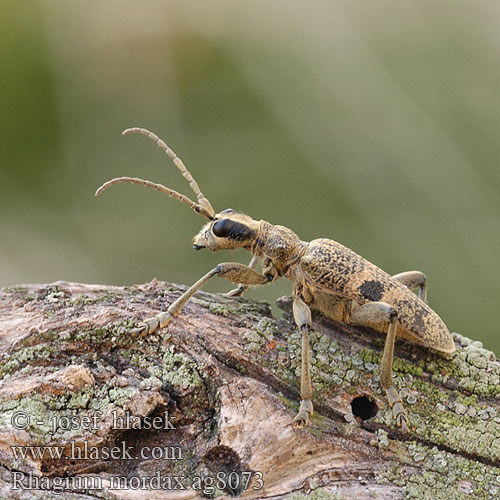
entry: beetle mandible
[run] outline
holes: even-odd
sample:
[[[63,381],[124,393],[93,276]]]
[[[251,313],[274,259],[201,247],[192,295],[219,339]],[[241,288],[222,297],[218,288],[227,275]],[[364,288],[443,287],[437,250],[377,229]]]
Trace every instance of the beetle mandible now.
[[[262,220],[258,221],[230,208],[217,213],[179,157],[155,134],[143,128],[129,128],[122,135],[141,134],[150,138],[170,157],[186,179],[197,198],[197,202],[163,185],[137,178],[127,177],[114,178],[97,189],[96,196],[116,183],[133,183],[153,188],[185,203],[209,220],[193,239],[193,249],[228,250],[244,248],[253,254],[249,265],[233,262],[223,262],[212,269],[195,283],[163,312],[144,321],[132,332],[146,335],[166,326],[180,311],[193,294],[215,275],[239,285],[228,296],[239,296],[250,286],[268,284],[284,276],[293,283],[293,314],[295,322],[302,334],[301,383],[300,393],[301,401],[298,413],[291,423],[305,426],[313,412],[309,346],[309,331],[311,327],[311,307],[336,320],[367,326],[386,334],[381,364],[380,384],[385,391],[397,425],[408,431],[408,420],[401,398],[392,381],[392,368],[395,337],[404,338],[447,354],[454,352],[455,346],[452,336],[440,317],[427,305],[426,296],[427,283],[425,275],[418,271],[410,271],[391,276],[353,251],[337,242],[323,238],[304,243],[291,229]],[[258,272],[259,262],[262,270]]]

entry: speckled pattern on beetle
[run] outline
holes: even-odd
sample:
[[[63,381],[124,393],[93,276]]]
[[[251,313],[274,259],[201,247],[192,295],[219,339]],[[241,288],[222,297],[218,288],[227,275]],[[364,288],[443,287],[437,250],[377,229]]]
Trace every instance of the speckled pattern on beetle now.
[[[301,381],[301,401],[299,411],[291,423],[297,426],[306,425],[313,411],[310,369],[309,332],[311,325],[311,307],[336,320],[367,326],[386,334],[381,366],[380,383],[385,392],[396,422],[404,431],[408,431],[408,420],[401,398],[392,381],[392,368],[395,337],[405,338],[446,354],[455,352],[455,345],[449,330],[437,314],[428,306],[426,298],[426,276],[420,271],[410,271],[391,276],[373,264],[341,244],[325,238],[304,242],[290,229],[261,220],[257,221],[246,215],[232,209],[225,209],[217,214],[179,157],[155,134],[143,128],[132,128],[124,131],[122,135],[141,134],[150,138],[170,157],[186,179],[197,198],[196,202],[186,196],[160,184],[138,178],[126,177],[115,178],[102,185],[96,192],[96,196],[112,185],[125,182],[150,187],[181,201],[209,220],[193,239],[193,249],[225,250],[246,249],[252,254],[249,266],[234,262],[222,262],[204,275],[162,313],[141,323],[132,333],[147,335],[167,326],[197,290],[215,275],[239,285],[228,296],[239,296],[250,286],[265,285],[285,276],[293,285],[293,317],[302,334]],[[256,271],[260,263],[262,272]]]

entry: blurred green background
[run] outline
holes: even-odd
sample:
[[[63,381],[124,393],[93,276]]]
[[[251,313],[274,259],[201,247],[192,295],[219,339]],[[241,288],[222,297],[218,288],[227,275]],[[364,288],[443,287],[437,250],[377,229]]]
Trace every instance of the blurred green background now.
[[[500,353],[499,319],[500,111],[500,3],[496,1],[293,1],[166,1],[88,0],[84,2],[1,0],[0,5],[0,243],[0,285],[61,280],[114,284],[142,283],[155,278],[190,284],[221,260],[249,261],[249,254],[192,252],[191,239],[204,221],[183,204],[138,186],[120,185],[96,199],[93,192],[104,180],[121,175],[142,176],[191,195],[184,180],[163,153],[144,136],[121,137],[123,128],[142,125],[158,133],[181,156],[216,209],[238,208],[255,217],[291,227],[304,241],[324,236],[340,241],[392,274],[417,268],[428,274],[430,303],[453,330],[481,341]],[[291,290],[287,280],[248,294],[270,301]],[[206,287],[210,291],[228,291],[232,286],[216,279]]]

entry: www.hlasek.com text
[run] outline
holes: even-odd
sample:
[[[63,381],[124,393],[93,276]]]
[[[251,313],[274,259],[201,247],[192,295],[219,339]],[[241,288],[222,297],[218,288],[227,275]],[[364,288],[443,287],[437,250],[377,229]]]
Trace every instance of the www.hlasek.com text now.
[[[91,446],[88,442],[80,443],[71,442],[69,446],[11,446],[12,452],[16,460],[42,460],[46,459],[57,460],[65,459],[68,460],[133,460],[137,459],[148,460],[183,460],[183,451],[181,446],[145,446],[134,452],[134,446],[127,446],[126,442],[123,441],[115,446]]]

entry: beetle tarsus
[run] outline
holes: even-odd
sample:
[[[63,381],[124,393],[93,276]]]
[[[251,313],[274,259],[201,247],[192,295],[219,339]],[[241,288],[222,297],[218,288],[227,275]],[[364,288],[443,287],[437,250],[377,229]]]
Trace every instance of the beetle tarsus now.
[[[392,408],[393,417],[396,421],[397,426],[401,428],[404,432],[408,432],[408,426],[409,422],[399,393],[394,386],[392,386],[386,389],[386,394],[389,404]]]
[[[309,416],[313,414],[313,405],[311,399],[303,399],[301,401],[298,413],[290,423],[292,426],[300,428],[308,425],[309,421]]]
[[[135,328],[131,331],[132,335],[139,335],[144,337],[155,332],[169,324],[173,317],[173,315],[168,311],[159,314],[151,318],[146,319]]]

